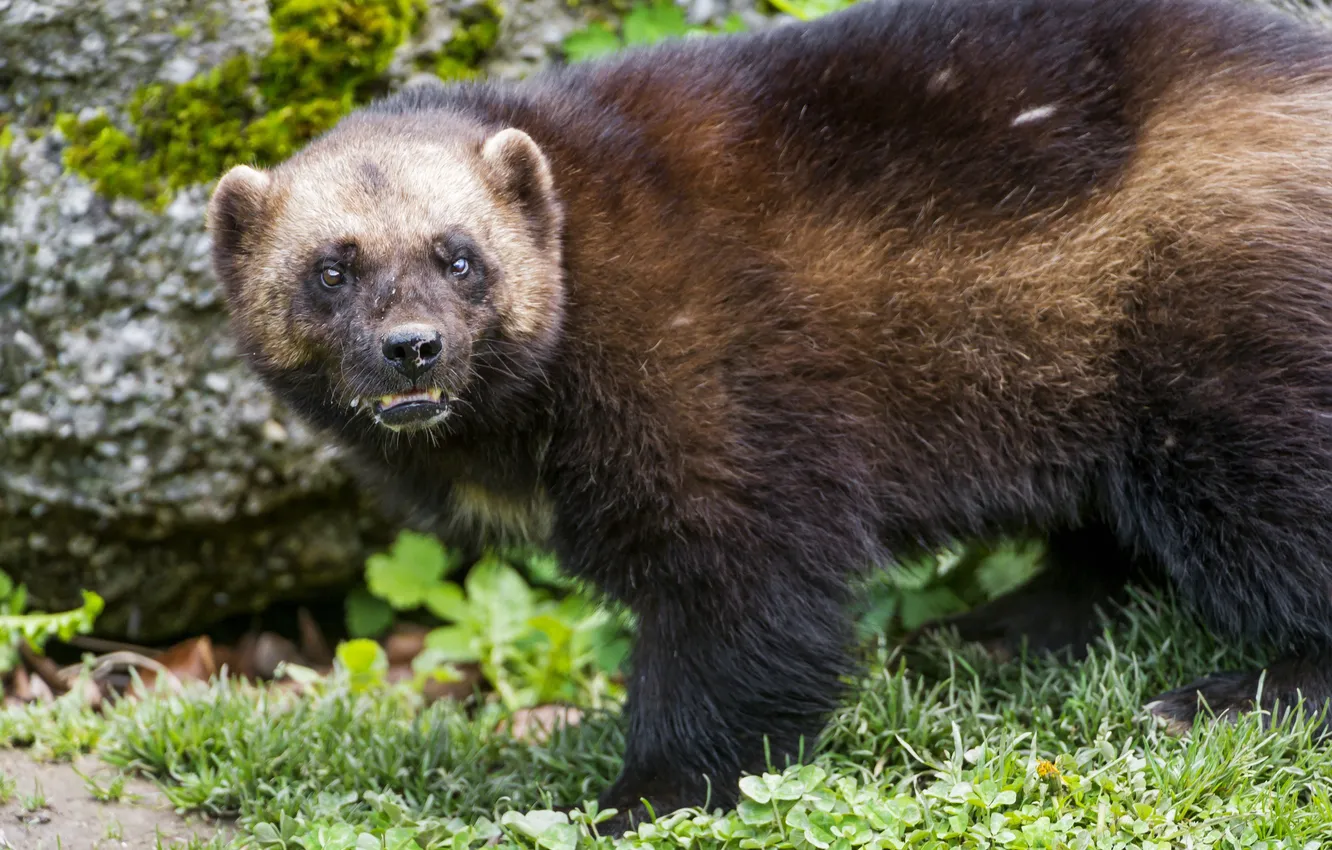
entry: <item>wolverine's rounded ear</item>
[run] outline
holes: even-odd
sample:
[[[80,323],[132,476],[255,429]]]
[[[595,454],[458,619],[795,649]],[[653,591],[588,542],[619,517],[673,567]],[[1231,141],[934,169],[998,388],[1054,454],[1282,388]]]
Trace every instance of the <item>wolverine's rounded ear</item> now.
[[[237,165],[228,171],[217,184],[208,207],[207,218],[208,229],[216,235],[245,231],[256,219],[263,209],[272,180],[267,173],[245,165]]]
[[[555,194],[554,180],[548,159],[529,134],[515,128],[507,128],[493,134],[484,142],[481,152],[482,159],[490,169],[494,186],[505,197],[520,205],[534,228],[541,242],[553,235],[560,225],[561,212]]]
[[[244,165],[237,165],[227,172],[218,183],[209,202],[206,221],[213,240],[212,252],[215,271],[230,294],[239,286],[238,266],[246,250],[245,236],[262,220],[271,184],[271,178],[267,173]]]

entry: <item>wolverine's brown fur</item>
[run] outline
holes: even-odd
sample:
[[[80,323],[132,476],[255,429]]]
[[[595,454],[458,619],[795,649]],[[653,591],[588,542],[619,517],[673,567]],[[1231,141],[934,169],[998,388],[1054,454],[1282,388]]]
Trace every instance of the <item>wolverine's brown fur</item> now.
[[[1032,529],[1051,534],[1051,569],[1019,595],[956,620],[966,636],[1052,648],[1086,642],[1094,604],[1140,574],[1163,576],[1221,632],[1272,639],[1294,652],[1269,668],[1267,699],[1332,696],[1332,158],[1332,38],[1257,6],[1198,0],[910,0],[860,6],[817,23],[640,51],[512,84],[418,88],[358,113],[271,173],[239,168],[221,180],[210,209],[216,260],[243,348],[279,395],[351,446],[354,464],[406,518],[442,529],[494,518],[502,530],[553,544],[565,565],[638,614],[625,771],[602,801],[625,809],[645,797],[660,807],[732,799],[737,773],[792,754],[819,729],[847,667],[846,580],[862,564],[955,539]],[[1251,705],[1255,675],[1234,673],[1195,684],[1222,712]],[[1164,695],[1155,711],[1191,723],[1194,689]]]

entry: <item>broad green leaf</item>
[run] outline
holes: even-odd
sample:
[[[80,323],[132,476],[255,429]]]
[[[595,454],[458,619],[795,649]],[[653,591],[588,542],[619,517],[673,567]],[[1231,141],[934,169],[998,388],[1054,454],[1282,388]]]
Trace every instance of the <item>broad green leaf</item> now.
[[[384,850],[422,850],[415,839],[415,831],[404,827],[393,827],[386,830],[384,834]]]
[[[761,776],[746,775],[739,781],[739,789],[745,796],[758,803],[766,805],[772,798],[772,792]]]
[[[441,661],[459,663],[474,662],[479,660],[476,634],[471,629],[461,626],[443,626],[432,630],[426,635],[425,646]]]
[[[467,598],[472,611],[472,618],[480,623],[492,645],[503,646],[512,642],[524,632],[533,609],[532,591],[520,574],[510,566],[493,557],[487,557],[473,566],[466,579]]]
[[[579,831],[575,825],[568,823],[556,823],[546,828],[537,838],[538,844],[548,850],[575,850],[578,843]]]
[[[427,608],[433,614],[443,620],[454,622],[461,622],[469,617],[469,609],[462,588],[452,582],[442,582],[428,590],[424,601]]]
[[[399,610],[415,608],[424,602],[428,592],[440,582],[450,565],[445,549],[440,542],[432,537],[404,531],[396,539],[389,552],[373,555],[367,560],[366,581],[371,593],[385,600]]]
[[[340,643],[336,651],[337,659],[350,675],[352,691],[361,691],[381,684],[388,667],[387,657],[383,649],[377,642],[366,639],[356,639]]]
[[[923,818],[923,813],[919,805],[914,799],[900,797],[891,800],[871,803],[871,810],[873,814],[883,819],[885,823],[899,822],[908,825],[914,825],[920,823]]]
[[[622,47],[621,40],[611,27],[601,22],[593,22],[583,29],[569,34],[564,40],[562,45],[565,56],[572,62],[586,61],[613,53]]]
[[[801,806],[794,806],[788,813],[785,819],[786,825],[794,829],[805,829],[811,826],[808,810]]]
[[[779,783],[772,790],[772,798],[776,800],[791,801],[798,800],[806,793],[806,786],[798,774],[783,776]]]
[[[747,28],[745,21],[738,13],[731,13],[723,22],[720,28],[721,32],[730,34],[744,32]]]
[[[300,843],[309,850],[357,850],[357,833],[349,824],[341,823],[330,826],[321,826],[314,833],[299,838]]]
[[[812,789],[824,782],[827,777],[827,771],[817,765],[805,765],[798,770],[797,776],[806,789]]]
[[[562,619],[552,614],[540,614],[529,619],[528,626],[544,635],[552,646],[561,646],[571,641],[574,634],[574,629],[566,619]]]
[[[528,554],[522,562],[526,572],[534,581],[546,584],[558,584],[564,581],[565,577],[559,568],[558,560],[554,554],[547,552],[533,552]]]
[[[752,826],[756,826],[772,822],[774,818],[774,809],[770,803],[760,803],[751,799],[741,800],[737,808],[737,812],[744,823]]]
[[[84,634],[92,630],[93,624],[104,608],[104,602],[100,596],[92,592],[82,591],[83,604],[80,608],[50,614],[40,612],[0,614],[0,644],[11,645],[25,639],[31,647],[39,650],[51,637],[67,641],[77,634]],[[15,601],[26,592],[21,585],[9,601],[12,610],[21,610],[22,601]]]
[[[281,839],[277,830],[271,823],[266,822],[262,822],[254,825],[253,830],[254,836],[261,845],[279,843]]]
[[[949,588],[940,586],[919,591],[904,593],[901,600],[900,612],[902,627],[907,630],[912,630],[925,623],[966,608],[965,603]]]
[[[560,825],[567,825],[569,821],[566,813],[549,810],[536,810],[525,813],[510,811],[505,813],[501,820],[501,824],[512,829],[529,838],[537,839],[550,827]]]
[[[387,630],[394,620],[394,610],[386,601],[373,595],[365,588],[357,588],[350,593],[345,602],[345,619],[349,634],[355,638],[370,638],[377,637]]]
[[[1022,543],[1007,543],[996,548],[987,555],[978,567],[975,578],[976,582],[987,598],[995,598],[1015,589],[1029,580],[1037,573],[1041,565],[1044,548],[1042,544],[1030,541]]]
[[[648,45],[666,39],[684,36],[689,29],[684,10],[672,0],[656,0],[652,3],[635,6],[625,17],[623,23],[624,40],[627,46]]]
[[[802,20],[812,20],[848,7],[853,4],[855,0],[770,0],[771,4],[780,11]]]
[[[411,660],[411,667],[414,675],[419,678],[421,685],[427,678],[446,683],[461,681],[465,677],[453,666],[455,662],[446,657],[444,653],[427,646]]]

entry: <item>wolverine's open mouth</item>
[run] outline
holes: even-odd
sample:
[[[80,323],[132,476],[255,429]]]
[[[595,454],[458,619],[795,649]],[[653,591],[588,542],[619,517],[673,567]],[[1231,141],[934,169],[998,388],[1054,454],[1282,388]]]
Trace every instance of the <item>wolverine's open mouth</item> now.
[[[393,395],[386,395],[373,400],[371,405],[375,418],[383,425],[394,430],[413,430],[429,426],[443,420],[450,413],[450,403],[439,388],[420,391]]]

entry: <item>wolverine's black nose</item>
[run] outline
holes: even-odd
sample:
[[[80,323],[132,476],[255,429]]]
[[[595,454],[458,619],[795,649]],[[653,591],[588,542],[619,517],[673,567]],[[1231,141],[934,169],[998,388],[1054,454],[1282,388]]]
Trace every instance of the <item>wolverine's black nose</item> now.
[[[385,358],[393,367],[409,379],[415,379],[429,370],[438,360],[443,349],[443,342],[440,333],[427,326],[418,324],[408,324],[392,329],[383,338],[382,351]]]

